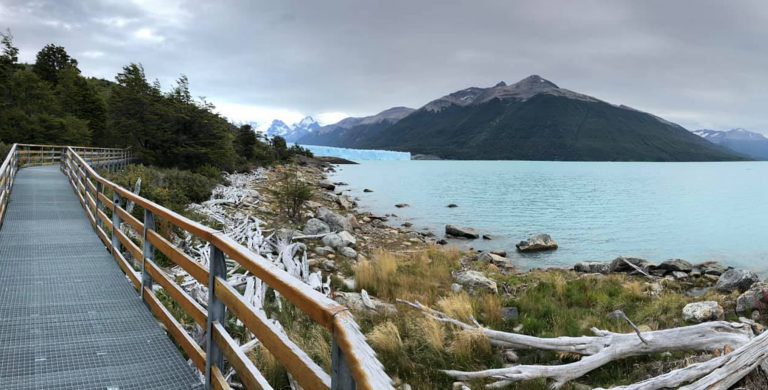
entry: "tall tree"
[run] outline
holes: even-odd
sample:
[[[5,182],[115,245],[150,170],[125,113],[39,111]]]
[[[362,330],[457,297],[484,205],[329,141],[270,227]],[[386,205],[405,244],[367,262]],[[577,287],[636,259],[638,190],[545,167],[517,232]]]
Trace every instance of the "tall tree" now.
[[[52,44],[48,44],[36,54],[36,61],[32,68],[35,73],[42,79],[54,84],[58,84],[59,72],[64,69],[71,68],[75,70],[79,73],[78,64],[77,60],[69,56],[64,47]]]
[[[87,80],[72,68],[65,68],[59,72],[59,81],[56,88],[56,92],[62,108],[65,112],[85,121],[92,135],[93,143],[99,146],[109,146],[114,141],[111,136],[107,134],[106,121],[106,108],[105,103],[98,95],[93,86],[88,83]]]
[[[254,149],[256,145],[257,139],[255,132],[253,130],[251,125],[246,124],[241,126],[238,130],[236,140],[235,142],[238,155],[242,157],[248,161],[252,160],[254,156]]]

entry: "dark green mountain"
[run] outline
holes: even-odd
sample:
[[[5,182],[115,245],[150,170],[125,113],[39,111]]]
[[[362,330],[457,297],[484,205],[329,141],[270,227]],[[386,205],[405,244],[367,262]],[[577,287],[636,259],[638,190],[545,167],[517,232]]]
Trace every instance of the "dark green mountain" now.
[[[618,106],[562,88],[538,76],[531,76],[512,85],[501,83],[489,88],[471,88],[459,91],[433,101],[392,124],[375,126],[356,126],[318,132],[313,140],[303,139],[299,143],[314,143],[342,147],[406,151],[418,154],[434,155],[447,159],[598,161],[701,161],[738,160],[744,158],[726,149],[708,142],[680,126],[647,113],[624,106]]]

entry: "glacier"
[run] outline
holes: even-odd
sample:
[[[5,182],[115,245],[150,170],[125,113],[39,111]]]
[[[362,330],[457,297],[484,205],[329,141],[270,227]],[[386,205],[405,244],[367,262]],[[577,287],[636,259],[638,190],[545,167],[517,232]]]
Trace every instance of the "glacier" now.
[[[338,157],[354,161],[377,160],[411,160],[411,153],[407,152],[390,151],[382,150],[352,149],[326,146],[308,145],[296,144],[311,151],[314,155],[319,156]]]

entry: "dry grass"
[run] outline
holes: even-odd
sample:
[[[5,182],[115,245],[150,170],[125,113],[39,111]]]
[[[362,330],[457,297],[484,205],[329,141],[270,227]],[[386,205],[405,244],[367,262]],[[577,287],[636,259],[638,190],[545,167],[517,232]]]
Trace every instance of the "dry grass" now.
[[[368,334],[367,338],[370,345],[378,351],[386,353],[395,353],[402,349],[403,344],[397,325],[390,321],[388,321],[375,326],[372,331]]]
[[[437,307],[446,314],[454,318],[467,322],[471,322],[471,320],[474,316],[474,311],[472,306],[472,302],[468,294],[461,292],[461,293],[449,295],[441,298],[437,301]]]
[[[442,351],[445,347],[446,332],[443,324],[427,317],[422,317],[415,319],[416,331],[425,344],[436,351]]]
[[[454,359],[460,362],[469,362],[480,363],[488,361],[490,356],[493,355],[493,350],[489,340],[486,336],[478,331],[470,330],[456,332],[448,350]]]
[[[430,248],[425,251],[401,257],[382,251],[374,253],[370,261],[362,261],[355,266],[354,270],[357,286],[382,299],[392,301],[398,298],[412,300],[416,299],[428,304],[433,304],[437,298],[445,293],[452,282],[452,276],[451,272],[459,268],[460,252],[453,250],[442,250],[435,248]]]

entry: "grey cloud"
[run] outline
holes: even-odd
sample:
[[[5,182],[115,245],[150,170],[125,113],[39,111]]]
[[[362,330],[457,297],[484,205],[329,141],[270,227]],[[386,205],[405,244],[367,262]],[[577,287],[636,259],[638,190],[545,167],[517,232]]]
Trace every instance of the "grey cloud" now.
[[[725,128],[738,126],[768,131],[768,119],[763,113],[768,99],[764,91],[768,81],[768,8],[760,1],[523,1],[418,1],[386,0],[164,2],[160,7],[151,2],[94,1],[0,2],[0,27],[10,26],[27,60],[48,41],[64,45],[81,62],[86,73],[111,79],[127,62],[143,62],[148,74],[168,86],[182,72],[190,77],[194,94],[235,103],[289,108],[308,113],[339,111],[361,114],[372,113],[396,105],[420,106],[432,99],[466,86],[489,86],[500,80],[513,82],[535,72],[564,87],[661,115],[690,128],[705,127]]]

